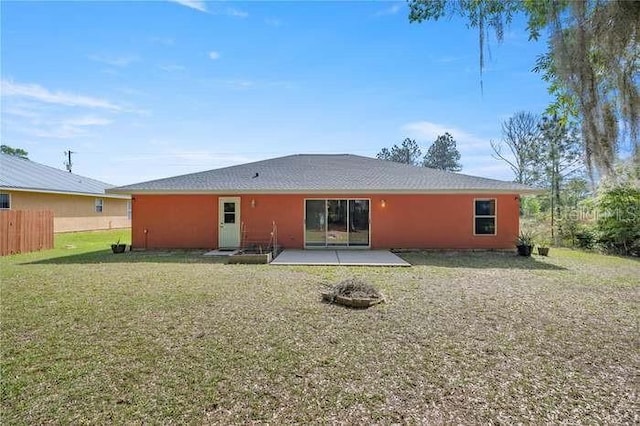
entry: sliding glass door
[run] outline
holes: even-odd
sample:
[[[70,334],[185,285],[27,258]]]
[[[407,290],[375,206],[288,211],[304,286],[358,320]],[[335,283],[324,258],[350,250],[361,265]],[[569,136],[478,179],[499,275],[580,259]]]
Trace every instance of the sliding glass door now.
[[[305,223],[305,241],[307,246],[317,246],[322,247],[326,246],[326,204],[325,200],[306,200]]]
[[[357,246],[368,247],[370,243],[369,232],[369,200],[363,199],[334,199],[322,200],[313,199],[305,201],[305,246],[310,247],[353,247]]]
[[[349,246],[369,246],[369,200],[349,200]]]
[[[347,200],[327,200],[327,236],[327,246],[344,246],[348,245],[348,232],[347,223],[348,219],[347,204]]]

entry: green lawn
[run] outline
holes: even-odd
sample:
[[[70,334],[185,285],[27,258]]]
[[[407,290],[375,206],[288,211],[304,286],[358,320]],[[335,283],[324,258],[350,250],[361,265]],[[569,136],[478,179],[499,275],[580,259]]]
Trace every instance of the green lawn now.
[[[640,410],[640,282],[640,261],[552,248],[551,257],[526,259],[500,253],[410,253],[403,256],[416,266],[409,268],[322,267],[279,267],[263,265],[226,265],[187,251],[111,255],[108,245],[127,233],[119,231],[58,235],[55,250],[0,258],[1,298],[1,423],[253,423],[484,423],[637,423]],[[362,277],[380,288],[389,301],[362,312],[320,302],[319,289],[351,276]]]

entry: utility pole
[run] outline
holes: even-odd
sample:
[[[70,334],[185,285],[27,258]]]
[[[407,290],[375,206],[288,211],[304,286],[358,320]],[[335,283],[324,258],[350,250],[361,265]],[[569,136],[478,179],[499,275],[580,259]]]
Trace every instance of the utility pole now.
[[[70,150],[66,151],[64,153],[67,158],[67,159],[64,163],[68,172],[72,173],[72,161],[71,157],[74,152]]]

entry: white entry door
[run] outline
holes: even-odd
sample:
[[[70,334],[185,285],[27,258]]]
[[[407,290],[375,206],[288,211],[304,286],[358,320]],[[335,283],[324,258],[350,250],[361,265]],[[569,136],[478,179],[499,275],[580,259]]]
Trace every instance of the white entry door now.
[[[219,197],[219,248],[238,248],[240,245],[240,197]]]

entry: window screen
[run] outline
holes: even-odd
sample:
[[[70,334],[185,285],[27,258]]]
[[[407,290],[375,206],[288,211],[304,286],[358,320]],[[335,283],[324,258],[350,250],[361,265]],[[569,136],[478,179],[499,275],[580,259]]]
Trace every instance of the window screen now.
[[[475,209],[474,222],[474,234],[479,235],[496,235],[496,199],[488,199],[486,200],[475,200],[475,204],[474,209]]]

